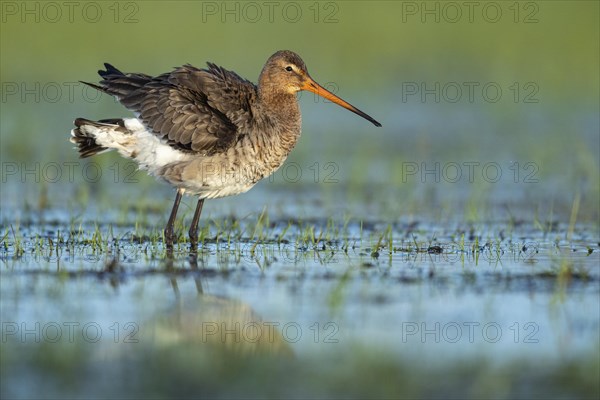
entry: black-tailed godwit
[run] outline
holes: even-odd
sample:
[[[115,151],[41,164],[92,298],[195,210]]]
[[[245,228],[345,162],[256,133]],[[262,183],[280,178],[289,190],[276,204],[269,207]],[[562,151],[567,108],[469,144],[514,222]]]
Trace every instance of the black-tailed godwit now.
[[[75,119],[71,142],[76,143],[82,159],[113,148],[123,156],[134,160],[150,174],[166,181],[178,189],[175,200],[164,234],[167,247],[172,247],[174,238],[173,225],[183,193],[199,197],[189,232],[190,241],[195,246],[197,242],[197,228],[204,200],[238,194],[248,191],[260,180],[270,175],[281,166],[299,138],[301,129],[301,117],[296,94],[303,90],[311,91],[359,115],[379,127],[381,124],[368,115],[325,89],[311,78],[303,61],[295,52],[279,50],[266,61],[257,86],[234,73],[209,62],[206,70],[187,65],[155,77],[140,73],[123,73],[108,63],[99,72],[102,79],[99,84],[85,83],[103,92],[116,97],[121,104],[135,113],[135,118],[122,118],[93,121],[81,118]]]

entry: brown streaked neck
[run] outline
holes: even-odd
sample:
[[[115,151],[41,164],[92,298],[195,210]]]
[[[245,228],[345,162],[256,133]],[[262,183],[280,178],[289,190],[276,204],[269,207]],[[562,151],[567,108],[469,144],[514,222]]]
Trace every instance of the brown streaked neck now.
[[[290,93],[280,86],[276,86],[273,82],[263,82],[261,78],[258,88],[258,104],[264,113],[269,116],[272,121],[283,127],[291,128],[292,130],[299,129],[301,117],[296,93]]]

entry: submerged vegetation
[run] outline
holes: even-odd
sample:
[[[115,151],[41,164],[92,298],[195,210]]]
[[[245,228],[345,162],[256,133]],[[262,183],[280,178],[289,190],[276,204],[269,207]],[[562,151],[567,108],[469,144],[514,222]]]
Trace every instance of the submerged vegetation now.
[[[3,335],[6,339],[0,361],[4,380],[18,374],[34,381],[45,393],[78,396],[93,393],[172,395],[196,386],[205,396],[286,395],[418,396],[445,397],[448,391],[469,399],[501,393],[508,397],[543,393],[549,397],[598,395],[597,378],[599,349],[594,340],[599,325],[586,314],[595,312],[600,281],[598,226],[578,224],[567,240],[568,224],[556,224],[548,231],[535,224],[519,222],[458,225],[453,228],[414,221],[409,224],[359,220],[346,216],[341,222],[333,218],[307,221],[274,217],[266,210],[244,219],[212,219],[203,226],[199,247],[191,250],[181,219],[179,241],[170,255],[165,249],[161,232],[151,224],[128,225],[107,220],[85,223],[77,219],[22,225],[11,225],[4,230],[1,243]],[[29,292],[47,295],[46,316],[20,315],[10,306],[14,302],[30,302]],[[27,397],[34,392],[3,385],[3,396]],[[542,306],[533,313],[516,311],[527,304],[529,296]],[[91,312],[92,304],[100,301],[110,314]],[[74,383],[67,392],[60,388],[65,379]],[[504,303],[518,308],[503,316]],[[73,323],[74,341],[66,334]],[[68,305],[70,298],[77,298],[77,305]],[[54,329],[63,329],[58,340]],[[90,338],[99,329],[103,336]],[[299,378],[312,384],[300,386]],[[500,358],[498,348],[507,351]],[[472,302],[487,304],[483,309]]]

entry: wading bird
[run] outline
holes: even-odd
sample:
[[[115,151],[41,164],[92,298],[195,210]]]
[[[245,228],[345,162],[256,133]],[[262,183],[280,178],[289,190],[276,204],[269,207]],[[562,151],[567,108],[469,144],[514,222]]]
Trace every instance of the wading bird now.
[[[261,179],[270,175],[281,166],[299,138],[301,129],[301,117],[296,94],[303,90],[311,91],[359,115],[380,128],[381,124],[368,115],[325,89],[311,78],[302,59],[293,51],[278,51],[268,59],[260,74],[258,86],[232,72],[209,62],[205,70],[186,65],[155,77],[140,73],[123,73],[108,63],[98,72],[102,79],[99,84],[84,83],[114,97],[124,106],[135,113],[135,118],[122,118],[93,121],[82,118],[75,119],[70,141],[75,143],[82,159],[115,148],[122,156],[132,159],[151,175],[162,179],[177,188],[175,201],[164,232],[166,247],[172,247],[174,236],[173,227],[182,194],[195,195],[199,198],[189,231],[190,242],[195,246],[197,242],[197,228],[204,200],[238,194],[248,191]]]

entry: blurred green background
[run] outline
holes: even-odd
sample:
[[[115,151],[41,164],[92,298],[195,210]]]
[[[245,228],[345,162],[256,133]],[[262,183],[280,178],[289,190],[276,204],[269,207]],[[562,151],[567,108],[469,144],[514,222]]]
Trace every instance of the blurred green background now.
[[[97,70],[107,61],[125,71],[158,74],[185,63],[203,66],[206,61],[213,61],[255,82],[265,60],[277,49],[292,49],[302,56],[314,78],[383,123],[380,130],[346,111],[306,93],[300,96],[303,118],[303,137],[289,159],[304,168],[301,183],[313,184],[307,189],[319,193],[338,190],[364,203],[365,193],[377,191],[390,200],[379,209],[383,217],[422,212],[434,206],[471,215],[487,207],[510,205],[512,212],[569,215],[575,199],[580,198],[579,217],[595,221],[599,214],[599,3],[594,1],[476,2],[471,9],[459,2],[276,2],[272,4],[235,2],[144,1],[138,2],[77,2],[70,8],[60,3],[2,2],[0,79],[2,83],[1,158],[4,166],[17,161],[17,173],[3,169],[2,184],[19,184],[17,192],[1,194],[5,205],[20,206],[22,198],[37,199],[42,189],[49,205],[62,204],[62,196],[77,189],[65,176],[56,184],[41,184],[19,174],[35,162],[79,162],[67,139],[74,117],[98,118],[127,116],[131,114],[107,96],[97,97],[93,90],[85,89],[78,81],[98,81]],[[479,168],[473,182],[467,181],[465,167],[457,183],[445,178],[440,171],[451,162],[459,164],[495,162],[501,168],[502,178],[498,183],[483,179]],[[99,197],[139,191],[168,190],[140,173],[136,178],[149,185],[110,185],[107,190],[97,190],[99,185],[79,180],[79,193],[95,189]],[[314,184],[309,166],[319,161],[322,174],[326,162],[336,163],[338,185]],[[440,162],[439,182],[432,176],[408,175],[407,167],[432,168]],[[113,153],[93,160],[109,167],[120,158]],[[278,177],[262,186],[291,184]],[[498,86],[502,91],[497,101],[489,101]],[[475,84],[472,99],[465,83]],[[297,184],[288,190],[305,190],[306,186]],[[422,88],[436,91],[422,97]],[[533,182],[524,178],[534,172]],[[463,90],[457,98],[456,86]]]

